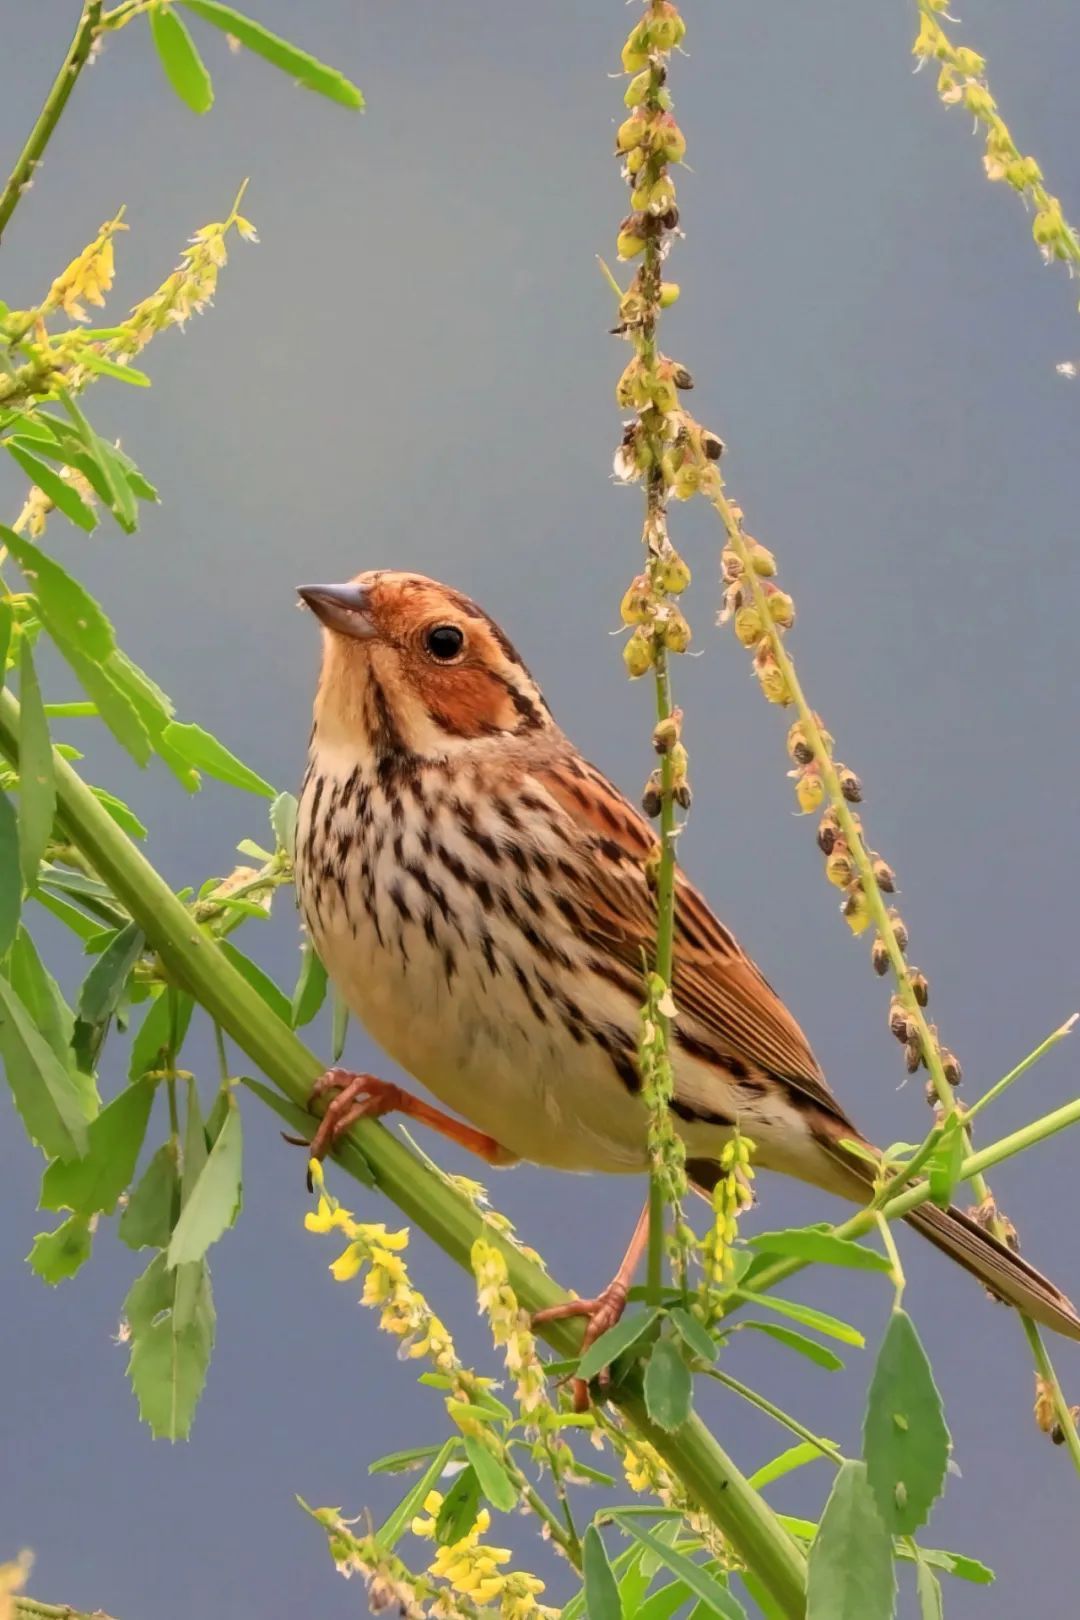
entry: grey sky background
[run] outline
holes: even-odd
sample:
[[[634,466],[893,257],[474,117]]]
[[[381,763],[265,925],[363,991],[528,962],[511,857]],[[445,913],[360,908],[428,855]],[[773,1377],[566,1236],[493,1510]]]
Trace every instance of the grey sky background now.
[[[293,584],[384,564],[435,573],[478,597],[514,637],[575,741],[632,795],[648,773],[649,691],[623,678],[616,607],[637,560],[638,498],[607,477],[620,423],[612,388],[624,359],[594,255],[610,256],[625,197],[610,147],[621,110],[617,54],[631,14],[611,1],[512,6],[255,2],[253,12],[352,75],[369,97],[362,119],[311,96],[196,23],[219,103],[199,121],[170,96],[141,27],[116,36],[84,79],[3,246],[2,294],[29,303],[123,201],[131,231],[118,243],[117,313],[161,281],[194,227],[224,216],[244,175],[262,246],[236,245],[214,310],[147,352],[154,390],[95,389],[94,421],[122,439],[163,495],[136,538],[50,525],[49,543],[109,607],[122,644],[177,701],[279,786],[295,788],[302,770],[318,638],[293,605]],[[801,614],[792,641],[808,691],[866,786],[868,834],[898,870],[914,960],[930,975],[934,1014],[974,1097],[1080,1005],[1075,924],[1077,389],[1054,365],[1080,356],[1075,286],[1041,268],[1017,199],[985,183],[967,115],[938,105],[931,74],[911,77],[912,4],[688,4],[689,53],[673,70],[691,170],[679,182],[686,236],[671,264],[684,296],[666,321],[665,346],[696,374],[695,410],[728,441],[727,478],[756,535],[775,549]],[[37,1229],[35,1155],[2,1104],[0,1557],[33,1546],[36,1594],[137,1620],[356,1613],[363,1595],[340,1582],[293,1495],[379,1515],[391,1498],[367,1460],[444,1433],[442,1407],[325,1268],[333,1252],[303,1230],[302,1162],[261,1107],[246,1108],[246,1207],[240,1226],[213,1252],[219,1342],[191,1444],[169,1448],[140,1427],[114,1335],[122,1297],[141,1263],[105,1232],[91,1267],[50,1292],[22,1264]],[[885,1030],[887,995],[837,916],[807,821],[793,817],[780,715],[763,705],[734,637],[714,630],[720,536],[708,511],[676,510],[675,533],[696,574],[687,605],[701,656],[677,665],[696,795],[682,858],[806,1026],[833,1085],[867,1132],[884,1141],[920,1136],[929,1120]],[[959,1468],[927,1539],[983,1557],[1000,1572],[996,1589],[948,1585],[949,1620],[1072,1613],[1080,1485],[1031,1424],[1031,1368],[1018,1324],[914,1236],[903,1241],[912,1306],[944,1393]],[[1080,16],[1069,0],[971,0],[961,36],[987,54],[1001,110],[1076,219]],[[588,1292],[610,1275],[641,1189],[525,1168],[492,1177],[494,1195],[565,1282]],[[151,824],[150,852],[177,886],[230,868],[237,839],[264,835],[261,803],[212,787],[189,802],[160,768],[142,775],[105,745],[91,763]],[[1080,1295],[1073,1188],[1080,1138],[1064,1136],[1000,1171],[993,1183],[1035,1263]],[[6,171],[36,114],[78,12],[73,0],[6,1],[0,148]],[[855,1449],[872,1348],[831,1376],[758,1342],[734,1344],[727,1364],[826,1434]],[[1076,1053],[1068,1043],[992,1110],[986,1140],[1076,1094]],[[762,1417],[727,1397],[706,1403],[725,1445],[748,1472],[787,1443]],[[463,1279],[417,1238],[412,1265],[469,1350],[483,1344]],[[889,1289],[823,1273],[792,1287],[881,1333]],[[295,918],[289,895],[242,943],[288,983],[296,966]],[[836,1207],[798,1187],[762,1179],[759,1226],[832,1216]],[[778,1507],[809,1512],[828,1484],[824,1467],[774,1487]],[[1080,1400],[1080,1354],[1053,1346],[1067,1392]],[[339,1176],[339,1193],[373,1220],[394,1215]],[[393,1073],[355,1030],[348,1058]],[[0,511],[17,510],[21,483],[1,467]],[[102,1078],[108,1091],[122,1074],[119,1045]]]

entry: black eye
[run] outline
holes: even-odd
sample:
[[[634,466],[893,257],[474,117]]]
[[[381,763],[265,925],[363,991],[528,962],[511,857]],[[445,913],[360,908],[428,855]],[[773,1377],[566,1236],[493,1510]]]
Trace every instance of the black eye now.
[[[464,643],[464,635],[461,629],[453,624],[434,625],[426,631],[424,637],[425,647],[432,656],[441,661],[450,661],[458,655]]]

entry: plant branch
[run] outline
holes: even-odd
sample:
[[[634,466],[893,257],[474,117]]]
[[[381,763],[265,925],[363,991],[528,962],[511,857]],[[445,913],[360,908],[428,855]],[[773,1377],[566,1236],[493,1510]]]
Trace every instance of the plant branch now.
[[[66,833],[127,908],[166,967],[295,1107],[304,1110],[312,1084],[325,1067],[239,974],[68,763],[54,750],[57,812]],[[632,1388],[616,1390],[612,1397],[763,1582],[787,1620],[802,1620],[805,1610],[805,1556],[698,1417],[694,1416],[675,1434],[650,1423],[642,1396]],[[472,1243],[481,1234],[505,1253],[510,1286],[529,1313],[566,1301],[566,1291],[488,1225],[470,1204],[378,1123],[364,1120],[353,1127],[334,1153],[338,1164],[362,1181],[373,1183],[471,1276]],[[19,706],[11,692],[0,691],[0,750],[14,765],[18,763]],[[560,1355],[573,1355],[580,1346],[581,1326],[570,1320],[543,1323],[542,1334]]]
[[[81,72],[89,58],[94,43],[100,30],[102,0],[84,0],[78,25],[65,59],[47,96],[41,111],[0,197],[0,240],[22,196],[33,180],[33,176]]]

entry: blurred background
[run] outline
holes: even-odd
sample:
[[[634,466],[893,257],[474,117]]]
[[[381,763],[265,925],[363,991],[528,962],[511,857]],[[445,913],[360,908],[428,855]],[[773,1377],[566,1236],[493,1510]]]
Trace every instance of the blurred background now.
[[[118,314],[162,280],[194,227],[225,216],[243,176],[261,247],[234,246],[214,309],[147,351],[154,389],[94,388],[95,425],[122,441],[162,494],[132,540],[105,521],[92,539],[53,519],[48,542],[108,607],[122,644],[177,702],[280,788],[300,781],[318,653],[315,625],[295,612],[293,585],[386,564],[433,573],[474,595],[506,626],[581,749],[635,796],[649,768],[650,689],[625,681],[616,631],[620,593],[638,564],[639,497],[608,478],[620,424],[612,389],[625,359],[595,255],[609,256],[626,199],[610,149],[622,110],[618,52],[631,15],[612,0],[521,6],[252,2],[258,18],[349,73],[369,98],[363,117],[311,96],[193,20],[219,99],[200,121],[168,92],[142,25],[113,37],[82,82],[3,246],[3,298],[30,304],[121,203],[128,205],[110,310]],[[665,319],[665,348],[694,370],[694,411],[728,441],[727,480],[801,610],[792,644],[807,690],[865,785],[868,834],[898,870],[914,960],[931,977],[933,1013],[974,1097],[1076,1009],[1076,450],[1080,386],[1054,369],[1080,355],[1075,289],[1040,265],[1018,200],[986,182],[967,114],[938,105],[932,73],[911,76],[914,6],[686,3],[688,57],[674,60],[674,97],[690,146],[679,195],[686,235],[670,263],[684,296]],[[363,1594],[342,1585],[294,1495],[380,1516],[398,1487],[365,1471],[373,1455],[443,1434],[442,1407],[328,1272],[326,1242],[305,1234],[302,1164],[264,1108],[248,1105],[245,1214],[213,1254],[219,1341],[191,1442],[171,1449],[140,1426],[114,1335],[123,1294],[142,1262],[108,1234],[78,1279],[48,1291],[27,1270],[40,1168],[4,1096],[2,1133],[0,1556],[36,1548],[35,1594],[135,1620],[357,1613]],[[675,510],[674,534],[696,575],[686,600],[698,655],[676,665],[696,794],[682,859],[802,1020],[834,1086],[869,1135],[917,1139],[929,1123],[920,1081],[905,1086],[865,942],[852,942],[822,875],[812,822],[793,816],[781,715],[763,705],[735,638],[717,630],[719,529],[706,507]],[[958,1468],[927,1539],[986,1559],[1000,1575],[992,1592],[948,1582],[950,1620],[1071,1610],[1080,1485],[1031,1421],[1032,1371],[1018,1324],[940,1256],[904,1235],[910,1301],[944,1394]],[[1022,149],[1035,153],[1074,221],[1080,212],[1075,103],[1080,17],[1070,0],[976,0],[957,37],[989,55],[991,85]],[[620,1255],[641,1188],[524,1168],[492,1176],[494,1197],[567,1284],[592,1292]],[[211,785],[189,802],[160,765],[143,774],[98,740],[92,766],[152,827],[149,852],[177,886],[232,869],[237,839],[267,836],[262,803]],[[1058,1137],[992,1178],[1032,1260],[1080,1295],[1074,1192],[1080,1137]],[[847,1448],[856,1450],[871,1350],[832,1376],[759,1341],[733,1346],[728,1365]],[[5,6],[1,166],[13,163],[75,26],[75,0]],[[1067,1042],[991,1110],[986,1141],[1076,1094],[1076,1050]],[[413,1270],[469,1351],[484,1345],[462,1277],[418,1237]],[[725,1445],[748,1472],[787,1443],[760,1415],[723,1394],[707,1405]],[[890,1290],[823,1271],[792,1286],[880,1335]],[[288,985],[298,964],[295,913],[289,894],[241,942]],[[755,1221],[773,1227],[837,1213],[804,1189],[763,1178]],[[776,1506],[816,1512],[829,1472],[815,1467],[771,1488]],[[394,1214],[333,1172],[334,1188],[368,1219]],[[1080,1353],[1053,1346],[1067,1392],[1080,1399]],[[24,485],[0,465],[0,512],[17,512]],[[394,1075],[356,1029],[346,1058]],[[107,1093],[123,1073],[118,1045],[102,1077]],[[191,1048],[214,1082],[207,1042]]]

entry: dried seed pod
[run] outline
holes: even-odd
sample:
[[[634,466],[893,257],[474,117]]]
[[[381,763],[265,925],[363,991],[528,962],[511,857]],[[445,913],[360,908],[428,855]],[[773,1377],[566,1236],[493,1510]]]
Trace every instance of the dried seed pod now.
[[[651,819],[659,817],[663,803],[662,783],[658,772],[654,772],[650,777],[642,794],[642,808],[645,815]]]
[[[882,858],[878,857],[873,860],[872,867],[874,876],[879,888],[882,892],[891,894],[895,892],[896,887],[895,874],[889,865]]]
[[[962,1083],[962,1069],[958,1060],[948,1048],[941,1048],[940,1051],[943,1073],[950,1086],[957,1087]]]
[[[787,752],[796,765],[806,765],[813,759],[813,753],[807,744],[801,720],[796,720],[789,729],[786,741]]]
[[[827,880],[837,888],[846,888],[852,881],[855,875],[854,868],[842,839],[837,838],[834,844],[832,852],[826,859],[825,868]]]
[[[909,937],[907,928],[896,908],[889,908],[888,915],[899,948],[903,953],[908,949]]]
[[[890,964],[890,960],[887,948],[880,936],[876,936],[872,946],[871,957],[872,965],[875,973],[880,976],[884,976],[888,971]]]
[[[620,125],[616,137],[616,152],[624,154],[641,145],[645,140],[649,132],[649,125],[646,115],[640,111],[636,111]]]
[[[668,754],[680,740],[682,717],[682,710],[676,707],[672,713],[659,721],[654,729],[652,739],[654,750],[660,755]]]
[[[916,1000],[920,1007],[924,1007],[928,1004],[929,996],[929,986],[925,975],[913,968],[909,974],[909,981]]]
[[[830,806],[823,816],[818,829],[817,840],[819,848],[826,856],[831,853],[839,836],[839,827],[835,812]]]
[[[913,1074],[917,1071],[923,1060],[922,1050],[920,1042],[916,1039],[905,1044],[905,1066],[908,1073]]]
[[[734,616],[733,628],[740,643],[747,648],[753,648],[761,641],[764,631],[762,617],[756,606],[749,604],[738,608]]]
[[[692,796],[692,791],[688,782],[684,780],[673,788],[673,799],[680,808],[687,811],[691,808]]]
[[[889,1013],[889,1027],[891,1032],[896,1039],[905,1044],[913,1039],[917,1039],[917,1033],[907,1010],[898,996],[894,996],[890,1002]]]
[[[684,391],[693,390],[694,382],[692,375],[686,367],[680,364],[674,364],[672,372],[672,380],[677,388]]]
[[[708,430],[703,429],[701,433],[701,444],[704,455],[709,461],[719,461],[725,449],[724,443],[720,437]]]
[[[851,803],[858,803],[862,802],[863,795],[861,782],[855,773],[846,767],[839,767],[838,774],[842,793],[845,800]]]
[[[769,702],[786,707],[791,701],[791,695],[785,674],[768,647],[764,644],[759,650],[755,659],[755,672],[764,695]]]
[[[737,553],[729,547],[725,547],[721,553],[722,577],[725,582],[730,583],[741,578],[743,573],[743,567],[742,562]]]
[[[785,629],[791,627],[795,620],[795,607],[792,597],[785,592],[775,588],[770,590],[767,597],[769,614],[774,623]]]
[[[692,634],[689,624],[683,615],[677,608],[673,608],[662,624],[663,643],[667,650],[677,653],[684,653],[690,644]]]

